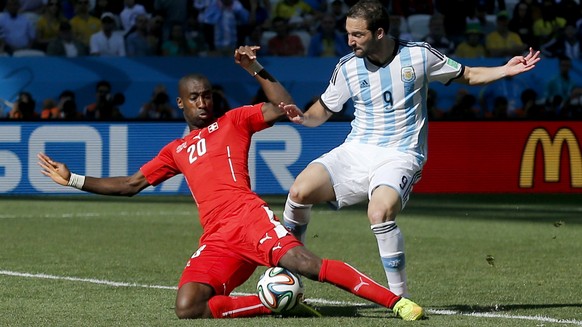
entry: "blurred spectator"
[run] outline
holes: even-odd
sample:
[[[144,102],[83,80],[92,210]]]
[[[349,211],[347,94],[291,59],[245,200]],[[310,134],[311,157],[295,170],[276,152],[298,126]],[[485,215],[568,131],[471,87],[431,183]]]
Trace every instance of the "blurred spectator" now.
[[[179,23],[186,27],[188,15],[191,13],[192,8],[190,4],[191,0],[154,0],[154,14],[164,17],[164,35],[168,35],[172,27],[175,23]]]
[[[111,83],[105,80],[101,80],[96,85],[96,101],[84,107],[84,118],[88,120],[117,120],[123,118],[119,107],[125,102],[125,98],[122,93],[117,93],[112,96],[111,93]]]
[[[186,36],[183,25],[180,23],[175,23],[172,27],[171,32],[169,38],[162,43],[162,55],[167,57],[172,56],[187,56],[196,54],[198,51],[198,46],[193,40],[186,38]]]
[[[453,105],[447,114],[447,119],[454,120],[475,120],[479,111],[477,104],[477,98],[466,90],[464,89],[459,89],[455,97],[455,101]]]
[[[75,0],[75,15],[70,20],[74,37],[76,39],[80,41],[89,48],[90,46],[90,40],[92,35],[99,32],[102,28],[101,20],[97,17],[93,16],[89,13],[89,0]]]
[[[136,0],[124,0],[125,5],[119,16],[121,24],[121,28],[123,29],[126,34],[134,27],[136,20],[138,16],[142,15],[149,16],[143,5],[136,3]]]
[[[508,29],[513,32],[517,33],[520,37],[523,43],[527,45],[536,49],[539,49],[539,45],[533,33],[533,14],[531,6],[527,2],[521,1],[514,8],[513,13],[509,21],[508,25]]]
[[[526,3],[530,9],[533,21],[535,22],[538,18],[541,18],[541,11],[542,6],[540,2],[540,0],[521,0],[518,2],[522,3]]]
[[[161,84],[155,87],[153,91],[151,100],[143,105],[140,109],[139,113],[137,118],[142,119],[151,120],[149,119],[162,120],[169,120],[177,118],[177,115],[175,110],[170,103],[170,99],[165,86]]]
[[[560,113],[560,118],[566,119],[570,119],[581,120],[582,118],[582,86],[575,86],[572,90]]]
[[[492,118],[500,118],[500,112],[497,112],[501,103],[495,103],[495,99],[499,97],[505,98],[508,102],[502,104],[506,109],[507,113],[506,116],[510,118],[518,118],[521,114],[520,110],[521,102],[521,95],[524,90],[532,87],[525,78],[519,76],[514,77],[507,77],[487,85],[482,88],[479,95],[479,104],[481,108],[481,112],[480,116],[487,119]]]
[[[486,51],[485,47],[483,43],[483,36],[482,32],[477,27],[467,29],[465,36],[465,40],[458,44],[453,55],[458,58],[474,59],[485,58],[486,56]]]
[[[522,106],[519,110],[526,119],[534,119],[538,120],[544,118],[545,110],[544,106],[539,104],[540,99],[538,99],[538,94],[533,88],[528,88],[523,91],[521,95],[521,102]]]
[[[90,54],[97,56],[113,56],[122,57],[126,56],[125,41],[121,33],[115,33],[116,26],[114,13],[104,13],[101,17],[102,30],[93,34],[90,39]]]
[[[198,20],[202,34],[209,51],[213,53],[216,49],[215,42],[214,30],[217,19],[216,10],[214,9],[217,5],[216,2],[220,0],[194,0],[194,7],[198,12]]]
[[[34,43],[36,38],[36,32],[31,20],[22,14],[19,13],[20,8],[20,4],[19,0],[7,0],[4,14],[0,16],[0,29],[3,31],[6,47],[9,53],[22,49],[30,49]]]
[[[6,51],[6,46],[2,32],[0,30],[0,57],[6,57],[11,55]]]
[[[512,57],[520,54],[528,48],[522,41],[520,37],[517,33],[513,32],[508,29],[508,17],[507,12],[501,12],[497,14],[497,23],[496,30],[485,35],[485,47],[489,57]]]
[[[266,42],[263,37],[263,27],[258,25],[253,28],[253,29],[248,37],[244,43],[250,45],[258,45],[262,47],[258,50],[256,52],[259,57],[268,55],[268,46]]]
[[[327,0],[304,0],[312,9],[312,11],[317,14],[316,15],[318,18],[323,14],[327,12],[329,7],[328,2]]]
[[[90,0],[89,8],[90,10],[90,14],[95,17],[101,17],[101,15],[107,12],[115,13],[116,17],[120,14],[124,7],[124,0]],[[116,22],[120,25],[120,21]]]
[[[392,0],[392,13],[405,17],[416,14],[425,14],[432,15],[434,12],[434,5],[433,0]]]
[[[276,0],[273,15],[273,25],[275,19],[282,18],[286,20],[289,25],[288,29],[291,30],[297,29],[310,30],[314,18],[315,12],[311,6],[303,0]]]
[[[456,0],[440,0],[435,3],[438,11],[444,15],[444,22],[446,35],[456,44],[460,43],[465,38],[464,33],[467,28],[467,18],[474,13],[476,6],[476,1]]]
[[[126,37],[125,42],[126,48],[126,52],[127,56],[132,57],[152,56],[157,55],[156,50],[156,42],[149,38],[148,27],[149,22],[147,14],[139,14],[135,19],[135,23],[129,34]]]
[[[43,100],[40,118],[43,119],[48,120],[61,119],[61,110],[59,106],[57,105],[56,101],[50,98],[46,98],[48,99]]]
[[[61,5],[61,11],[64,16],[69,20],[75,15],[75,9],[74,0],[62,0],[60,1]]]
[[[36,108],[36,102],[31,94],[24,91],[19,93],[18,97],[8,115],[8,119],[32,120],[38,118],[38,115],[35,110]]]
[[[553,0],[543,0],[541,6],[541,17],[534,21],[533,30],[534,35],[538,40],[540,46],[550,41],[552,38],[557,37],[566,24],[566,19],[557,15],[557,3]]]
[[[78,112],[78,110],[75,93],[70,90],[64,90],[59,96],[59,101],[58,105],[60,109],[61,113],[62,119],[67,120],[77,120],[82,119],[82,114]]]
[[[562,106],[570,97],[572,91],[576,85],[575,81],[571,78],[570,73],[572,66],[572,60],[567,57],[563,56],[558,59],[558,73],[554,76],[550,76],[550,79],[545,86],[545,92],[544,96],[547,106],[551,108],[551,110],[559,110]]]
[[[19,0],[20,4],[20,12],[23,13],[30,13],[41,14],[43,11],[45,2],[47,1],[41,0]]]
[[[210,10],[216,10],[216,22],[214,25],[214,43],[218,54],[226,56],[232,54],[237,46],[238,40],[238,31],[240,26],[248,24],[249,13],[238,0],[218,0]]]
[[[249,44],[244,41],[250,36],[256,26],[262,26],[268,23],[272,9],[270,0],[240,0],[240,2],[249,14],[249,16],[246,22],[239,22],[237,34],[238,38],[237,45]]]
[[[509,103],[508,99],[504,96],[496,96],[493,100],[493,107],[491,111],[491,118],[497,120],[504,120],[508,119],[509,115]],[[514,115],[514,117],[519,117],[516,115]]]
[[[336,23],[335,24],[335,29],[343,33],[347,33],[345,28],[347,8],[346,4],[341,0],[335,0],[331,3],[330,8],[330,13],[334,18]]]
[[[50,56],[77,57],[89,55],[88,48],[81,42],[75,39],[74,39],[71,25],[66,21],[60,23],[59,29],[59,33],[56,39],[52,40],[47,47],[46,54]]]
[[[419,40],[414,40],[414,38],[408,31],[404,30],[402,30],[402,27],[406,25],[402,23],[406,21],[405,20],[404,17],[397,15],[390,15],[390,21],[389,34],[397,39],[410,40],[418,41]]]
[[[581,16],[581,6],[578,1],[574,0],[561,0],[556,3],[557,8],[556,11],[558,17],[562,17],[566,20],[566,24],[570,24],[575,25],[577,21]]]
[[[268,51],[270,55],[277,56],[303,56],[305,52],[305,49],[299,36],[290,33],[288,24],[286,19],[281,17],[275,17],[272,22],[273,30],[277,33],[268,42]]]
[[[42,14],[36,24],[36,45],[35,47],[43,51],[47,51],[48,44],[59,36],[59,29],[62,22],[67,22],[68,20],[61,12],[60,0],[48,0],[45,6],[44,12]]]
[[[474,8],[474,12],[470,14],[467,18],[467,22],[466,27],[471,28],[479,25],[480,30],[486,35],[496,30],[496,23],[492,22],[487,18],[487,14],[484,5],[479,4]],[[497,16],[501,13],[508,13],[505,11],[500,11]]]
[[[455,45],[452,41],[448,39],[445,33],[444,24],[444,16],[438,13],[432,15],[429,24],[429,34],[422,39],[424,41],[430,44],[434,48],[438,50],[442,53],[448,56],[452,55],[455,49]]]
[[[307,55],[311,57],[341,57],[351,52],[351,48],[347,44],[346,36],[335,29],[335,18],[330,14],[324,14],[320,21],[320,25],[317,33],[316,33],[311,37]]]
[[[158,15],[149,19],[148,26],[148,42],[154,49],[156,55],[161,55],[161,49],[164,39],[164,33],[163,29],[164,23],[164,18]]]
[[[506,1],[504,0],[478,0],[479,5],[483,8],[484,13],[488,15],[493,15],[498,13],[499,12],[507,9]]]
[[[576,26],[569,24],[564,28],[564,33],[560,35],[548,42],[542,45],[540,49],[545,56],[554,58],[564,56],[574,60],[578,59],[582,59],[582,46],[581,37],[577,33]]]

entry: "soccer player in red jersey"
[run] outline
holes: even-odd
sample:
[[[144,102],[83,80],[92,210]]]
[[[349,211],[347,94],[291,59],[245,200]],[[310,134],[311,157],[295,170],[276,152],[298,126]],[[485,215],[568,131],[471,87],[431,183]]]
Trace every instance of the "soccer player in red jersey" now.
[[[98,178],[71,173],[65,164],[53,160],[44,153],[37,154],[42,173],[61,185],[74,187],[92,193],[107,195],[132,196],[151,185],[156,185],[178,174],[184,175],[198,207],[203,233],[199,241],[199,247],[189,260],[179,282],[175,310],[178,318],[226,318],[247,317],[271,314],[270,310],[261,303],[257,295],[229,296],[232,291],[247,280],[258,266],[281,266],[310,279],[335,285],[358,296],[391,309],[404,320],[418,320],[424,316],[423,309],[412,301],[398,296],[344,262],[320,258],[308,250],[286,230],[265,202],[251,190],[248,168],[248,152],[253,134],[269,127],[286,113],[274,103],[292,103],[292,98],[279,82],[272,77],[256,60],[256,46],[244,46],[235,50],[235,62],[244,68],[259,82],[270,102],[239,107],[231,110],[218,119],[214,117],[211,83],[205,76],[194,74],[185,76],[179,80],[177,104],[182,111],[191,133],[168,144],[152,159],[131,176]]]

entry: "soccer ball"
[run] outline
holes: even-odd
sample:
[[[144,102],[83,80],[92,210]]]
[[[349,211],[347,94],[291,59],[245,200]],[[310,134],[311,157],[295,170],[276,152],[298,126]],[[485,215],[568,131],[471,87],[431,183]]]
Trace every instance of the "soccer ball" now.
[[[267,269],[260,278],[257,287],[257,291],[259,298],[263,304],[272,311],[277,313],[286,311],[291,309],[303,298],[304,288],[301,279],[290,271],[281,267],[273,267]]]

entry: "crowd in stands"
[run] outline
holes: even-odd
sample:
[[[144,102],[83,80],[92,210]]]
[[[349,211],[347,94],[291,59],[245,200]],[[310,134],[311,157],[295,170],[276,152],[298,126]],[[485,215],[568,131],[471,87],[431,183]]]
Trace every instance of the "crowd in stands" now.
[[[344,24],[346,11],[355,0],[0,0],[0,56],[16,56],[37,55],[70,57],[91,56],[123,56],[128,57],[151,56],[231,56],[235,48],[244,44],[261,44],[260,56],[340,57],[349,52]],[[530,47],[541,50],[544,57],[577,60],[582,59],[582,4],[574,0],[384,0],[392,15],[390,32],[393,36],[414,41],[426,41],[443,53],[455,59],[505,58],[520,54]],[[530,87],[513,85],[518,81],[504,81],[487,88],[478,97],[461,91],[453,108],[432,108],[431,119],[538,118],[580,118],[580,110],[568,108],[571,103],[578,102],[582,86],[572,82],[566,74],[557,77],[568,90],[557,95],[548,90],[545,94],[535,94],[533,110],[526,100],[532,98]],[[159,119],[176,117],[175,113],[163,112],[155,113],[163,96],[154,94],[149,108],[142,108],[138,118]],[[43,118],[66,118],[62,100],[43,101]],[[33,101],[33,95],[23,92],[12,108],[15,118],[30,118],[26,110],[13,110]],[[113,111],[100,116],[88,115],[85,111],[78,114],[87,119],[114,119],[122,114]],[[119,108],[121,98],[107,100]],[[61,108],[58,116],[54,108]]]

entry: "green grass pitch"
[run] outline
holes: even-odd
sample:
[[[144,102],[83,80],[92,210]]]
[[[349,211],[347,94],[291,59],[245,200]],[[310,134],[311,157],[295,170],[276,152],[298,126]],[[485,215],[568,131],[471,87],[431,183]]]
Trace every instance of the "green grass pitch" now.
[[[0,326],[335,326],[582,326],[582,197],[578,195],[414,195],[397,221],[405,236],[409,285],[412,299],[428,310],[429,319],[417,322],[403,322],[385,310],[330,285],[304,280],[307,300],[326,314],[324,318],[297,318],[263,317],[251,319],[179,321],[174,314],[175,287],[186,260],[196,250],[200,229],[195,206],[189,197],[144,195],[129,199],[100,196],[40,197],[0,197]],[[365,213],[365,206],[354,206],[335,211],[324,205],[316,205],[308,231],[306,246],[321,256],[345,261],[385,285],[385,278]],[[249,281],[237,289],[237,293],[253,293],[262,266]],[[264,197],[279,216],[283,212],[284,196]]]

